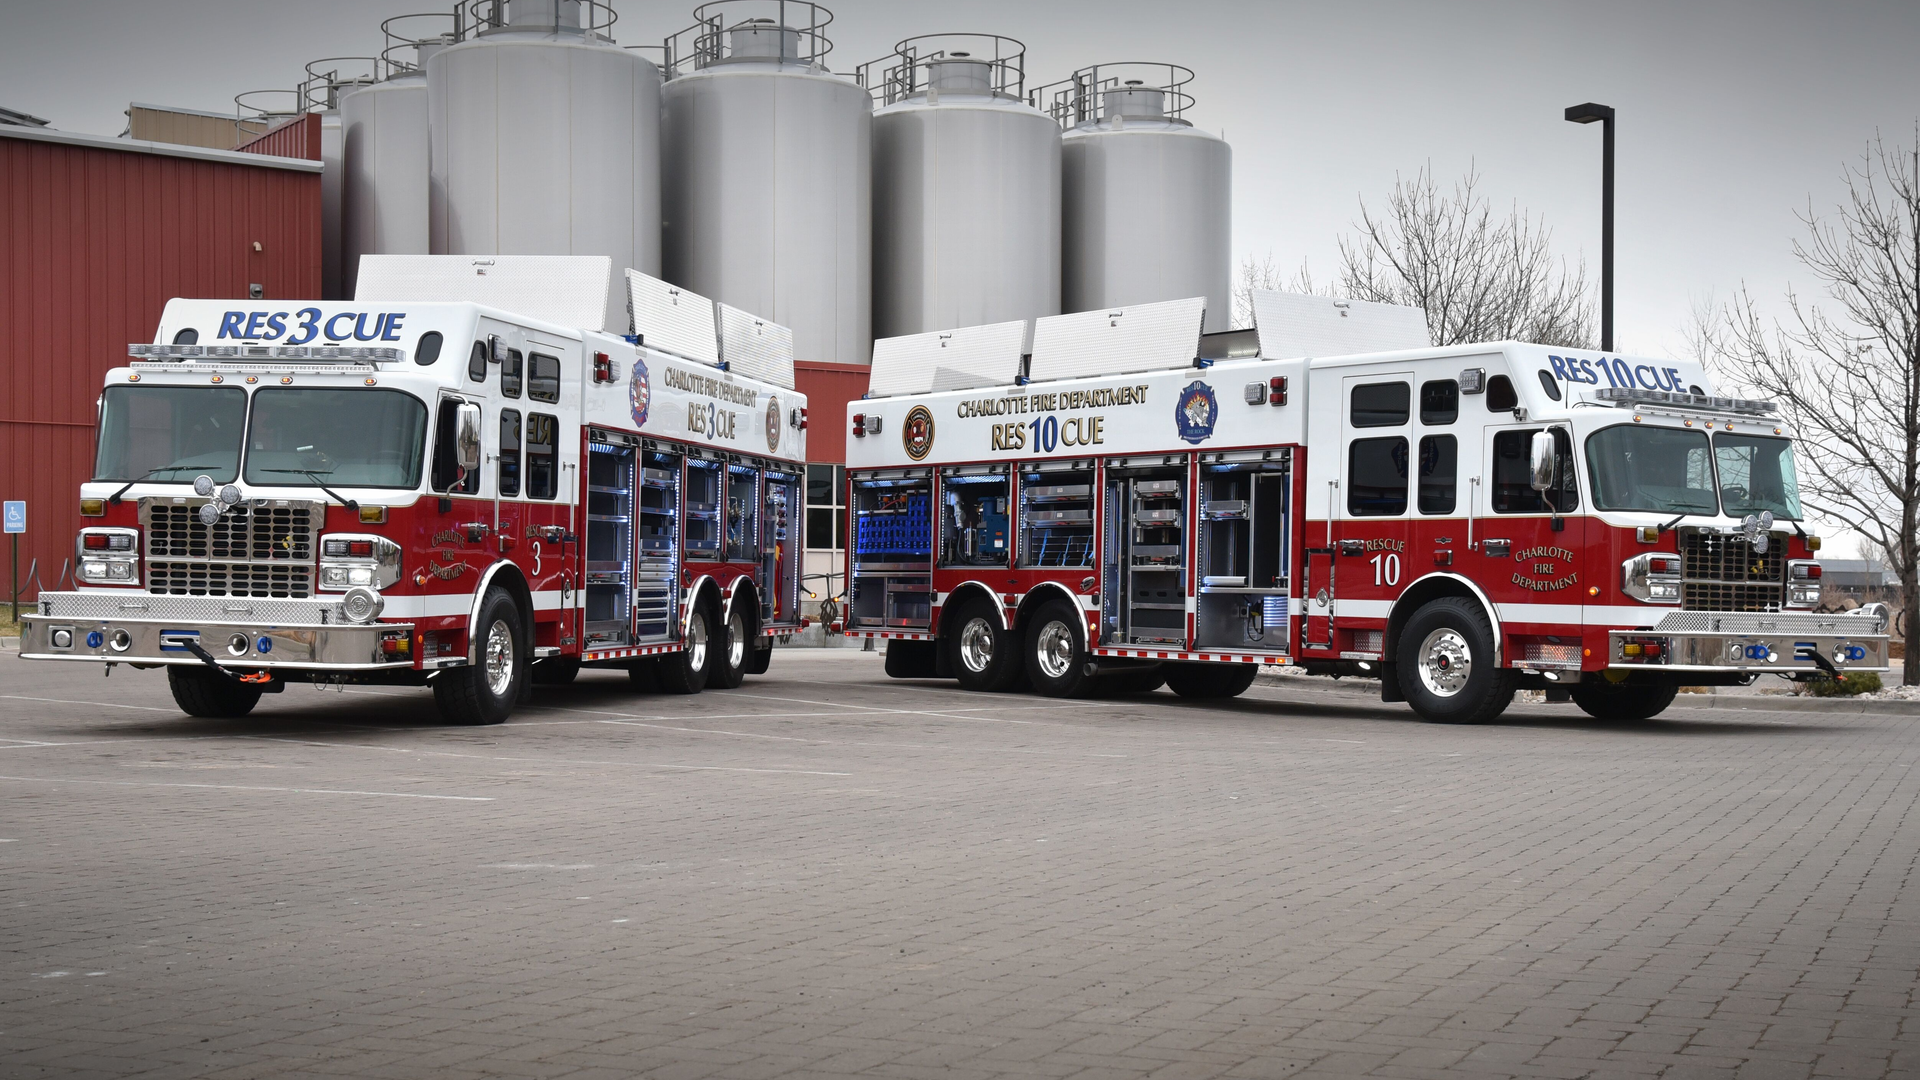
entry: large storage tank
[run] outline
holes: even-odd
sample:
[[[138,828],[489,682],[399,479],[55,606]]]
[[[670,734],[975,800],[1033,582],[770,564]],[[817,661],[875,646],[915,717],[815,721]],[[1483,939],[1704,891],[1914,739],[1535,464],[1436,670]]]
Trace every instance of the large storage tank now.
[[[598,0],[471,0],[455,10],[477,20],[459,29],[462,39],[426,60],[430,131],[430,248],[436,254],[603,255],[616,266],[658,275],[660,259],[659,139],[660,75],[656,66],[635,52],[616,47],[608,33],[614,13]],[[624,297],[610,289],[607,326],[621,332],[628,326]]]
[[[906,39],[891,56],[862,68],[885,67],[880,77],[865,80],[886,104],[873,116],[874,220],[874,334],[887,337],[1058,314],[1061,309],[1061,134],[1057,122],[1021,101],[1024,49],[1017,41],[992,35],[955,35]]]
[[[341,277],[344,296],[354,296],[361,254],[429,254],[429,121],[424,59],[448,43],[450,15],[412,15],[390,18],[381,24],[388,43],[380,58],[380,82],[345,94],[340,100],[342,151],[341,233]]]
[[[307,77],[300,90],[308,109],[321,113],[323,299],[345,299],[352,295],[346,284],[343,251],[344,145],[340,103],[346,95],[374,82],[372,57],[329,57],[307,63]]]
[[[663,278],[792,328],[797,359],[864,364],[870,361],[872,330],[871,98],[853,79],[835,75],[823,63],[831,44],[823,32],[833,16],[821,6],[796,0],[720,0],[695,8],[695,26],[668,40],[668,78],[663,91]]]
[[[1231,149],[1223,139],[1195,128],[1182,115],[1194,100],[1184,91],[1193,72],[1177,65],[1128,63],[1096,66],[1077,71],[1067,82],[1035,91],[1039,102],[1069,127],[1063,142],[1063,301],[1066,311],[1080,311],[1200,296],[1207,297],[1205,332],[1227,330],[1231,320]]]

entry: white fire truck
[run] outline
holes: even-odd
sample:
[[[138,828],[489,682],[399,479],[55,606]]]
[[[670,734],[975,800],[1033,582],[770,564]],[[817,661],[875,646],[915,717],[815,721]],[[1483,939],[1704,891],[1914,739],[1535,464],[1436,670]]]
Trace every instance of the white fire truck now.
[[[442,712],[456,723],[500,723],[536,682],[569,682],[583,664],[626,667],[637,685],[682,694],[732,686],[768,666],[773,636],[801,630],[799,566],[807,401],[792,390],[791,336],[783,328],[628,270],[632,335],[604,333],[611,261],[579,258],[382,256],[364,260],[355,302],[171,300],[152,343],[129,346],[130,364],[109,372],[101,399],[95,472],[79,493],[81,515],[95,520],[76,539],[76,590],[42,593],[22,632],[25,658],[165,668],[175,701],[191,715],[237,717],[289,682],[431,684]]]
[[[1033,689],[1056,696],[1169,688],[1191,698],[1238,695],[1265,664],[1380,677],[1384,701],[1405,701],[1428,720],[1470,722],[1496,718],[1523,687],[1607,719],[1643,719],[1662,712],[1682,685],[1740,685],[1768,672],[1805,680],[1887,669],[1889,612],[1878,604],[1847,615],[1820,614],[1819,540],[1804,529],[1791,437],[1769,403],[1719,397],[1703,366],[1509,342],[1431,349],[1418,310],[1270,293],[1256,296],[1258,330],[1201,337],[1201,299],[879,341],[870,396],[849,406],[850,587],[845,632],[888,640],[887,671],[898,677],[952,676],[973,690]]]

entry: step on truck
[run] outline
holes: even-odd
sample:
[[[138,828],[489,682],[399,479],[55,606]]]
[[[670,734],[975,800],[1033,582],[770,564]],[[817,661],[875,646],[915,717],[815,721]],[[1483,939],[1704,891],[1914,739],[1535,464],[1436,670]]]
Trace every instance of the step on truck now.
[[[501,723],[535,683],[568,683],[583,665],[625,668],[638,687],[680,694],[733,686],[769,666],[774,637],[800,631],[799,530],[805,459],[806,398],[792,390],[791,335],[782,327],[627,270],[629,334],[605,332],[611,261],[568,257],[367,256],[354,302],[170,300],[152,342],[129,345],[130,363],[109,372],[100,401],[95,469],[77,495],[85,525],[75,539],[74,589],[42,592],[23,625],[23,657],[164,670],[177,705],[193,716],[238,717],[289,683],[428,685],[449,721]]]
[[[1521,688],[1610,720],[1657,716],[1684,686],[1741,685],[1767,673],[1805,680],[1887,669],[1889,613],[1883,604],[1840,615],[1819,613],[1822,573],[1797,486],[1793,439],[1772,403],[1722,397],[1702,365],[1509,342],[1432,348],[1417,309],[1260,292],[1256,330],[1202,336],[1203,300],[1177,301],[882,340],[876,344],[871,393],[848,407],[850,582],[843,631],[886,641],[889,675],[954,678],[974,691],[1030,687],[1056,697],[1169,688],[1191,698],[1241,694],[1264,665],[1300,666],[1310,673],[1379,677],[1383,701],[1405,702],[1428,721],[1477,722],[1497,718]]]

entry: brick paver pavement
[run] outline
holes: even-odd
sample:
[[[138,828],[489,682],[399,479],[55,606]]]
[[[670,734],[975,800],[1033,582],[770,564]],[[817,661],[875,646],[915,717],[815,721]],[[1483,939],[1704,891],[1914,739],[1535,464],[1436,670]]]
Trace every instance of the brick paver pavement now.
[[[963,694],[947,683],[886,681],[873,655],[791,651],[740,690],[680,698],[632,695],[617,671],[547,690],[503,729],[445,729],[423,691],[289,689],[242,722],[191,720],[174,711],[159,674],[0,662],[0,1075],[31,1076],[652,1077],[1909,1076],[1920,1074],[1920,1034],[1910,1028],[1920,958],[1916,717],[1677,710],[1650,724],[1603,726],[1562,706],[1519,708],[1497,727],[1442,727],[1348,696],[1260,686],[1238,701],[1201,707],[1171,697],[1083,702]]]

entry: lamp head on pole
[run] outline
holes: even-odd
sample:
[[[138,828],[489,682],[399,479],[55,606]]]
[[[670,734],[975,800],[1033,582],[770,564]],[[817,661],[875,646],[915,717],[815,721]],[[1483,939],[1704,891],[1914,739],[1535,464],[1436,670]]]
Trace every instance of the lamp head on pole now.
[[[1613,121],[1615,113],[1613,107],[1592,102],[1569,107],[1565,111],[1564,120],[1576,123],[1585,124],[1597,121]]]

